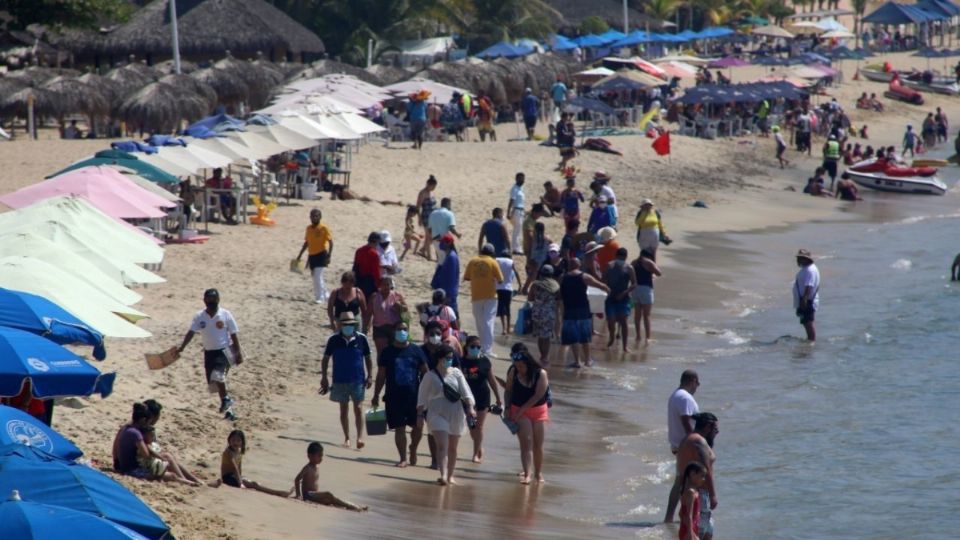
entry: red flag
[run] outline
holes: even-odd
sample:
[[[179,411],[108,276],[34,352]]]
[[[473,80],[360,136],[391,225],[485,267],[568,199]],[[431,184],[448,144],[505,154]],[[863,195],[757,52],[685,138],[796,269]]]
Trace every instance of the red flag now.
[[[669,132],[665,132],[657,138],[654,141],[651,146],[655,150],[658,155],[662,156],[670,154],[670,139]]]

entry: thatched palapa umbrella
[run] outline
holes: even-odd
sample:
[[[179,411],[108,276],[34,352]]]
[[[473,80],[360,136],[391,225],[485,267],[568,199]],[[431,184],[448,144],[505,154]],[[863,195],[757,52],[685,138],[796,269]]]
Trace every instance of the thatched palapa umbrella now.
[[[159,82],[154,82],[127,98],[118,110],[121,119],[142,132],[159,133],[170,133],[177,129],[181,120],[194,121],[201,118],[209,112],[209,105],[204,98],[186,89]]]
[[[44,83],[42,88],[53,93],[58,102],[59,116],[77,113],[81,113],[93,116],[109,113],[110,107],[110,99],[95,88],[75,78],[61,76]]]
[[[218,96],[214,88],[204,82],[190,76],[182,74],[178,75],[174,74],[170,74],[160,78],[159,82],[186,89],[202,97],[207,101],[209,110],[213,110],[218,103]]]
[[[147,67],[137,63],[133,63],[121,67],[115,68],[106,74],[106,78],[117,84],[120,95],[125,97],[151,83],[156,81],[159,74],[146,71],[136,66]]]
[[[38,67],[30,67],[25,69],[12,71],[7,74],[7,77],[21,80],[28,86],[38,86],[49,80],[59,76],[69,76],[74,77],[80,75],[80,72],[71,69]]]
[[[244,81],[248,89],[248,103],[252,109],[259,109],[267,103],[275,87],[282,81],[277,79],[274,70],[266,69],[249,62],[236,59],[229,55],[229,50],[227,57],[215,63],[213,67],[222,71],[234,74]]]
[[[247,100],[250,92],[249,88],[245,81],[235,73],[214,68],[205,68],[192,73],[189,76],[213,88],[216,93],[219,104],[226,105],[238,104]]]
[[[107,98],[111,105],[118,104],[117,102],[121,96],[121,89],[119,84],[115,81],[94,73],[87,73],[77,78],[77,80],[91,87]]]
[[[56,94],[40,87],[25,86],[9,94],[0,96],[0,115],[7,117],[22,116],[27,117],[28,104],[32,97],[33,102],[34,114],[38,116],[55,116],[59,114],[60,99]]]

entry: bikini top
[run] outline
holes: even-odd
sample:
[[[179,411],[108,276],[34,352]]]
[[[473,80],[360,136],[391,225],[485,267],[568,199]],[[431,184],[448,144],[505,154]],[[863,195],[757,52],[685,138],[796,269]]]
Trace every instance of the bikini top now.
[[[334,306],[334,312],[336,316],[348,311],[353,313],[355,315],[359,314],[360,310],[360,306],[359,295],[355,287],[353,290],[356,296],[350,301],[346,302],[340,298],[340,290],[336,291]]]

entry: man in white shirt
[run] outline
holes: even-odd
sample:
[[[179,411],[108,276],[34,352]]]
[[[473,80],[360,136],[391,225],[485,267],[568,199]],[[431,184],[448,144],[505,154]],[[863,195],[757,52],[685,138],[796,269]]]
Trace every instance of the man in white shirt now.
[[[511,188],[507,211],[513,225],[511,246],[513,247],[513,254],[524,254],[520,249],[521,244],[520,241],[525,209],[525,195],[523,191],[523,187],[525,180],[525,174],[519,171],[515,178],[515,185]]]
[[[797,263],[800,268],[796,275],[793,290],[793,303],[796,313],[805,329],[808,341],[812,342],[816,341],[816,333],[814,324],[815,314],[819,307],[819,300],[820,276],[819,271],[815,264],[810,251],[805,249],[800,249],[796,256]]]
[[[380,232],[380,241],[377,249],[380,257],[381,275],[386,276],[400,273],[399,260],[395,248],[391,245],[392,238],[388,230],[384,230]]]
[[[232,355],[234,364],[240,365],[243,360],[238,335],[238,328],[235,320],[229,311],[219,308],[219,292],[215,289],[207,289],[204,294],[203,300],[206,307],[194,316],[191,326],[177,350],[177,357],[181,355],[196,333],[201,334],[204,351],[204,365],[207,382],[211,390],[218,392],[220,399],[220,412],[229,414],[234,401],[227,392],[226,378],[231,362],[227,349]]]
[[[699,412],[698,405],[693,396],[700,384],[698,374],[693,370],[686,370],[681,374],[680,385],[671,395],[668,401],[668,438],[672,453],[676,454],[683,440],[694,431],[693,415]],[[682,478],[677,474],[669,496],[665,522],[672,521],[675,509],[680,499],[682,488]]]

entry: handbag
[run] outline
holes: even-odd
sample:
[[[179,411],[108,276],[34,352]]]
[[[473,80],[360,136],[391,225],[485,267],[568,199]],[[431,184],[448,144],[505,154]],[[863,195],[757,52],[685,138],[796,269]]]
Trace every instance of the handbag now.
[[[433,372],[441,381],[443,389],[444,397],[453,404],[461,400],[461,395],[458,389],[453,387],[444,381],[436,371]]]

